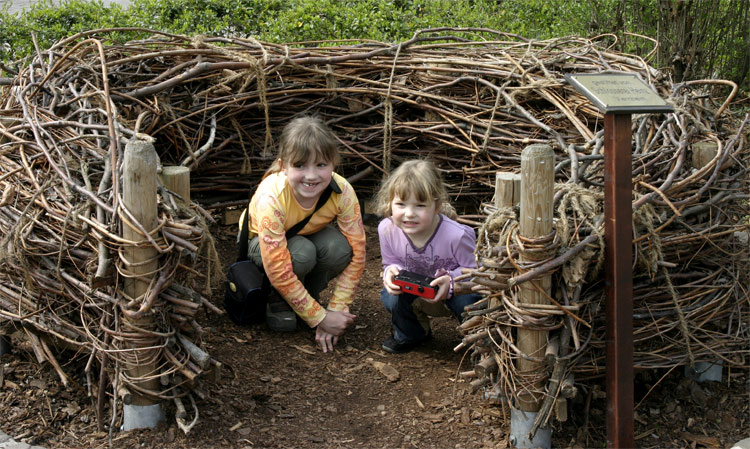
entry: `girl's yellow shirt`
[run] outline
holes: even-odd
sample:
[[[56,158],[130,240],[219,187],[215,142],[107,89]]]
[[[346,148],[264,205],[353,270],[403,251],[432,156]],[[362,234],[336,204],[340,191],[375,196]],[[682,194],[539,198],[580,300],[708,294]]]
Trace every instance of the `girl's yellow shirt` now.
[[[258,236],[264,269],[272,284],[289,303],[298,315],[304,319],[310,327],[316,326],[325,316],[325,309],[310,296],[302,283],[293,272],[291,257],[286,246],[285,232],[312,212],[314,208],[304,209],[297,203],[285,174],[279,171],[262,180],[250,202],[249,239]],[[333,192],[328,200],[312,217],[298,235],[308,235],[316,233],[335,220],[341,233],[345,236],[353,251],[352,261],[336,279],[336,284],[327,309],[339,311],[348,311],[364,269],[365,261],[365,235],[359,202],[351,185],[340,175],[333,173],[333,179],[340,188],[342,193]],[[240,227],[244,217],[240,217]]]

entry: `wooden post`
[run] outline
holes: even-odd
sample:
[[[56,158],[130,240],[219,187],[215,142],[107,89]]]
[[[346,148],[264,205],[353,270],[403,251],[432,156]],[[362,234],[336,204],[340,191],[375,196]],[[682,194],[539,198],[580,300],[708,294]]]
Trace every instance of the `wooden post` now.
[[[515,206],[520,202],[521,188],[521,175],[511,172],[496,172],[496,178],[494,204],[498,209],[503,208],[510,208]],[[496,297],[491,297],[489,304],[489,308],[497,307],[500,303],[500,299]]]
[[[521,176],[522,175],[510,172],[496,172],[495,197],[494,205],[499,208],[504,207],[512,207],[516,205],[520,202],[521,190]]]
[[[632,262],[632,127],[631,113],[670,113],[675,109],[665,102],[653,89],[634,73],[611,73],[565,74],[565,79],[587,98],[593,102],[604,115],[604,149],[605,285],[606,307],[607,446],[613,448],[634,448],[633,421],[633,387]]]
[[[521,155],[521,191],[519,233],[522,237],[533,239],[549,235],[552,231],[554,170],[554,153],[551,145],[535,144],[525,148]],[[550,296],[551,288],[551,275],[519,284],[519,298],[522,303],[537,304],[550,304],[545,294]],[[537,331],[518,328],[518,348],[524,354],[532,357],[543,358],[545,354],[547,335],[546,331]],[[520,393],[518,408],[525,412],[537,412],[543,398],[542,394]],[[523,374],[537,374],[544,371],[544,361],[532,361],[521,358],[517,361],[519,372]],[[539,391],[543,391],[544,380],[542,379],[535,385]],[[527,260],[522,255],[521,260]]]
[[[160,177],[164,186],[169,190],[177,194],[184,200],[186,205],[190,203],[190,171],[188,167],[180,166],[167,166],[162,168],[162,171]]]
[[[686,365],[684,369],[685,376],[700,382],[711,380],[712,381],[721,381],[722,377],[722,368],[720,359],[716,358],[713,362],[696,362],[694,366]],[[716,156],[718,152],[718,145],[712,141],[695,142],[691,147],[692,151],[692,165],[694,169],[699,170],[708,165]],[[707,211],[699,214],[698,216],[707,216],[709,212]],[[722,168],[726,167],[727,163],[725,162]]]
[[[123,172],[123,205],[143,229],[150,231],[157,227],[157,173],[158,157],[152,144],[146,141],[133,139],[126,144],[122,168]],[[139,304],[145,299],[151,280],[157,273],[159,267],[158,252],[150,243],[134,223],[129,224],[122,220],[122,238],[137,244],[124,248],[123,253],[125,268],[130,275],[123,281],[123,289],[126,295]],[[139,388],[155,392],[159,390],[159,378],[156,366],[157,349],[143,349],[155,345],[155,340],[147,338],[125,340],[125,346],[134,350],[129,356],[134,361],[126,366],[129,377],[150,379],[137,383]],[[125,333],[133,332],[133,329],[155,330],[153,316],[148,312],[136,318],[131,318],[122,313],[122,326]],[[152,406],[157,405],[151,398],[135,391],[131,391],[131,406]],[[149,425],[140,425],[141,419],[134,416],[135,426],[124,424],[125,430],[143,427],[153,427]]]
[[[632,147],[631,116],[627,114],[606,113],[604,118],[605,194],[604,214],[605,218],[605,261],[606,343],[607,421],[607,441],[610,448],[634,448],[634,387],[633,346],[632,219]]]
[[[692,145],[692,166],[696,169],[700,169],[707,165],[716,155],[718,151],[718,145],[714,142],[697,142]]]

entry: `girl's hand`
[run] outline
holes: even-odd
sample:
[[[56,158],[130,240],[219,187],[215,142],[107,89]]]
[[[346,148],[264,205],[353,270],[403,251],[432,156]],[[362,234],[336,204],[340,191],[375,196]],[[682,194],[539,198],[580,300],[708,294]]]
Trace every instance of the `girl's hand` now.
[[[443,301],[449,299],[450,295],[451,284],[452,280],[449,274],[444,275],[440,276],[433,280],[430,285],[434,287],[438,287],[438,292],[433,299],[422,298],[426,301],[430,302],[434,302]]]
[[[341,311],[327,310],[325,318],[318,324],[318,328],[329,334],[336,336],[340,336],[344,334],[348,327],[352,325],[356,316],[346,311]]]
[[[339,337],[331,334],[327,332],[319,327],[317,327],[316,330],[315,340],[316,344],[321,348],[324,353],[333,351],[334,347],[338,342]]]
[[[386,269],[383,276],[383,283],[386,290],[390,295],[399,295],[402,293],[401,288],[393,283],[393,278],[398,275],[399,271],[396,267],[392,266]]]
[[[328,310],[324,319],[317,325],[315,340],[324,352],[333,351],[334,346],[338,343],[339,337],[344,334],[347,329],[353,323],[356,316],[346,311],[338,311]]]

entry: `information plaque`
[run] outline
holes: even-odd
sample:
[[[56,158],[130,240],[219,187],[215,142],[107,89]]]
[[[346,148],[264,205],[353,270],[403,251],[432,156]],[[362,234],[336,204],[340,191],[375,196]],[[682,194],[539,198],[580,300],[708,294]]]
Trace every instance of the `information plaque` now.
[[[673,112],[673,107],[665,102],[654,90],[634,73],[618,72],[607,72],[603,73],[566,74],[565,79],[587,98],[603,113],[638,113]]]

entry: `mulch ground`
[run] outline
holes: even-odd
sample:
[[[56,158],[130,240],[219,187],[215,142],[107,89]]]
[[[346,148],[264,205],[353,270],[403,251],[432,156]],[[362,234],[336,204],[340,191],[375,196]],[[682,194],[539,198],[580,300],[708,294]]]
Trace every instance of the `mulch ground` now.
[[[0,428],[17,440],[50,448],[120,448],[161,449],[225,447],[238,448],[508,448],[509,421],[503,408],[487,401],[481,392],[472,392],[467,381],[456,374],[470,368],[464,354],[452,351],[460,340],[455,321],[447,318],[434,319],[434,338],[414,352],[402,355],[388,355],[379,346],[390,333],[389,316],[380,303],[380,262],[376,228],[369,227],[367,269],[353,307],[357,324],[332,354],[323,354],[313,346],[313,331],[299,327],[295,333],[279,334],[268,331],[265,326],[238,327],[222,316],[202,315],[200,322],[208,331],[203,342],[210,355],[225,365],[218,379],[206,379],[202,385],[203,398],[198,399],[199,421],[187,436],[174,425],[172,404],[164,404],[170,418],[156,429],[125,432],[98,431],[94,403],[88,394],[83,374],[86,361],[70,357],[66,368],[76,384],[63,388],[51,366],[37,364],[30,350],[20,341],[14,341],[13,353],[2,356],[0,374]],[[749,373],[724,371],[724,382],[697,383],[684,376],[681,368],[671,372],[649,371],[635,374],[635,434],[638,447],[727,448],[750,434]],[[606,447],[606,398],[602,381],[579,385],[579,395],[570,402],[568,422],[554,424],[553,447]],[[227,262],[234,258],[234,230],[226,226],[214,229],[221,253]],[[217,289],[212,300],[220,305],[222,292]],[[190,418],[195,411],[188,407]]]

